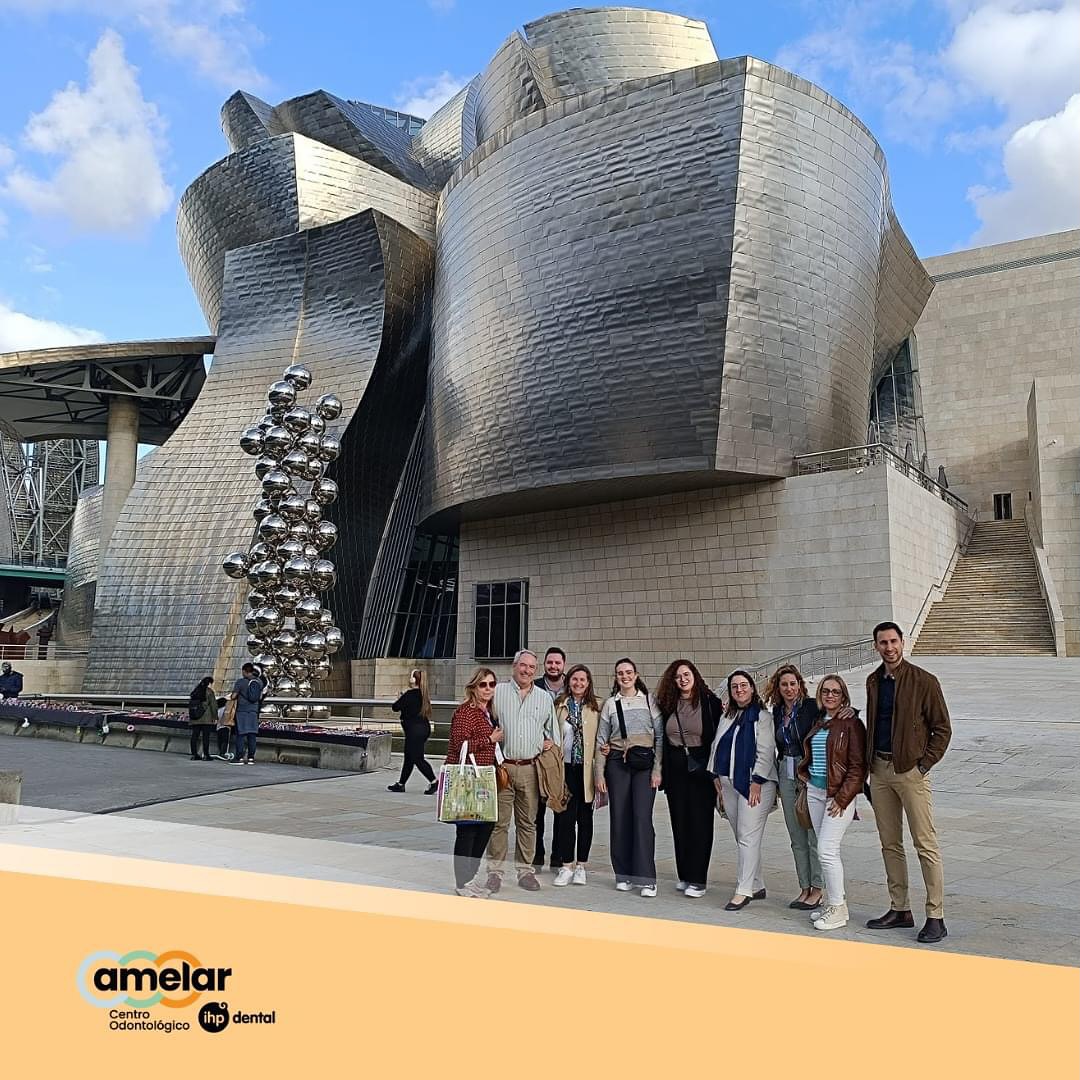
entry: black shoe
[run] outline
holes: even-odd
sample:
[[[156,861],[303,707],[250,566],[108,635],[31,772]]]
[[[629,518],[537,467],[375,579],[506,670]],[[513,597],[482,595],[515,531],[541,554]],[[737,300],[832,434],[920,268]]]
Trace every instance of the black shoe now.
[[[200,756],[197,754],[193,754],[190,756],[190,760],[195,761],[197,761],[201,760]]]
[[[937,943],[946,937],[948,932],[943,919],[937,918],[927,918],[925,925],[919,932],[917,936],[917,941],[921,943]]]
[[[740,911],[747,907],[751,903],[752,897],[747,897],[739,904],[729,901],[725,906],[724,910],[729,911]]]
[[[424,794],[428,796],[433,795],[437,792],[438,788],[438,782],[431,782],[425,790]]]
[[[752,894],[751,899],[757,901],[766,899],[767,894],[765,889],[763,888]]]
[[[909,929],[915,927],[911,910],[899,911],[891,910],[880,918],[872,919],[867,922],[867,928],[874,930],[887,930],[904,928]]]
[[[387,787],[388,791],[396,792],[400,793],[406,790],[404,786],[399,782],[395,782]]]
[[[214,759],[209,755],[204,755],[202,759],[203,761],[207,761],[208,762]]]

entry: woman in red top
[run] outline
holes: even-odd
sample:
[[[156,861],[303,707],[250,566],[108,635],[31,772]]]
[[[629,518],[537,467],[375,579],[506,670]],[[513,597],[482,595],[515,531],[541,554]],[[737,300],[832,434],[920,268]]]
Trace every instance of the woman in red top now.
[[[502,741],[503,730],[491,721],[490,706],[497,683],[497,677],[491,669],[481,666],[473,674],[465,688],[465,699],[452,716],[446,764],[458,764],[463,744],[468,743],[467,753],[479,766],[494,765],[496,744]],[[474,880],[494,828],[494,823],[462,823],[455,826],[454,867],[457,895],[472,897],[486,897],[490,893]]]

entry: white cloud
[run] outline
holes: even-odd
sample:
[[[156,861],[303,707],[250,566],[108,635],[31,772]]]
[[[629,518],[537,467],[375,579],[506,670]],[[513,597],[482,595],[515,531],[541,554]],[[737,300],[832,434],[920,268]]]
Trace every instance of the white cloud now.
[[[40,154],[61,159],[53,174],[44,177],[19,164],[9,173],[0,190],[31,213],[68,218],[78,230],[92,232],[131,232],[163,215],[172,202],[172,190],[165,181],[159,155],[163,148],[163,122],[154,104],[144,101],[135,70],[125,59],[122,40],[115,32],[106,30],[88,59],[89,74],[85,90],[73,83],[56,93],[44,110],[29,118],[22,140],[26,147]]]
[[[468,83],[469,79],[455,76],[445,71],[435,76],[421,77],[404,84],[396,97],[396,108],[402,111],[425,119],[429,117],[448,101]]]
[[[982,223],[972,240],[978,244],[987,244],[1080,227],[1080,94],[1074,94],[1061,111],[1050,117],[1027,123],[1011,136],[1004,149],[1004,169],[1010,186],[1003,190],[971,189],[968,194]]]
[[[262,42],[262,36],[245,17],[246,7],[244,0],[92,0],[0,0],[0,9],[35,15],[82,13],[108,20],[110,25],[122,22],[137,25],[146,31],[157,49],[197,71],[200,75],[229,90],[240,88],[257,90],[266,86],[268,79],[256,68],[250,49]]]
[[[12,165],[15,159],[15,154],[11,147],[0,141],[0,170],[6,169]]]
[[[104,336],[99,331],[33,317],[15,310],[0,300],[0,352],[55,347],[105,341]]]

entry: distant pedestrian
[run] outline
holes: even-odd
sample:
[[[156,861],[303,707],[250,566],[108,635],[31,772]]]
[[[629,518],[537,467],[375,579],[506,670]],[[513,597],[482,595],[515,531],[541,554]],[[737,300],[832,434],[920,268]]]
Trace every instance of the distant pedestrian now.
[[[0,671],[0,698],[18,698],[23,688],[23,676],[20,672],[13,670],[11,662],[4,662]]]
[[[230,712],[228,698],[220,697],[216,699],[218,717],[217,724],[217,757],[222,760],[227,761],[231,759],[229,748],[232,729],[235,724],[235,704]]]
[[[257,733],[259,726],[259,713],[260,703],[264,690],[264,684],[259,678],[255,664],[245,663],[242,668],[242,675],[234,684],[233,690],[237,697],[236,720],[235,729],[236,735],[233,765],[254,764],[255,760]]]
[[[203,678],[191,692],[188,705],[188,719],[191,730],[190,741],[191,761],[212,760],[210,753],[211,734],[216,726],[218,717],[216,699],[212,688],[213,678],[208,676]],[[202,745],[202,756],[198,753],[200,740]]]
[[[432,768],[425,758],[425,746],[431,735],[431,704],[424,671],[416,668],[410,672],[409,687],[391,706],[393,711],[399,713],[404,735],[404,758],[399,781],[388,786],[388,791],[403,792],[414,767],[427,779],[428,785],[424,795],[432,795],[436,792],[438,785]]]

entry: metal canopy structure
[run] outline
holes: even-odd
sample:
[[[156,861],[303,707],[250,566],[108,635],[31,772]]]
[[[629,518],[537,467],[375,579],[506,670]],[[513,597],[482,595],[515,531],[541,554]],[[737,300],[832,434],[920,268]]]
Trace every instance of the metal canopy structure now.
[[[214,337],[190,338],[71,346],[0,354],[0,416],[24,443],[53,439],[106,439],[110,402],[121,397],[137,404],[139,442],[156,445],[163,443],[181,421],[199,393],[205,378],[204,357],[214,351]]]

